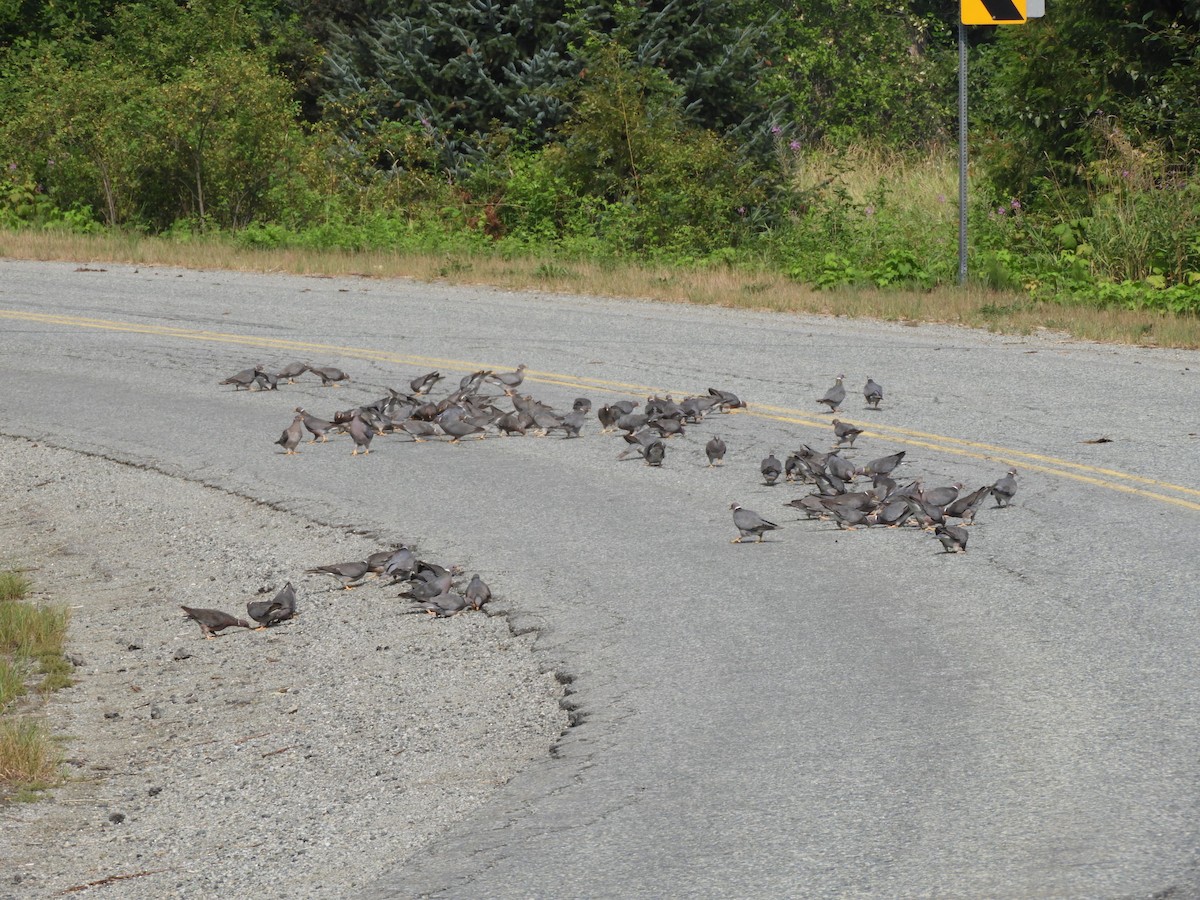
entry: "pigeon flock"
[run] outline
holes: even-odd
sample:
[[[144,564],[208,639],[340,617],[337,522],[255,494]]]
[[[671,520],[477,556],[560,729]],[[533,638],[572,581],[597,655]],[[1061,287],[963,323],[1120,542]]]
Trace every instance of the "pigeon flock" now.
[[[527,366],[523,363],[511,372],[476,371],[461,378],[456,388],[435,400],[431,394],[446,377],[435,369],[411,379],[408,392],[392,389],[374,402],[335,412],[327,420],[296,406],[294,418],[276,441],[286,455],[295,455],[307,431],[309,444],[326,443],[331,435],[349,434],[354,456],[369,454],[374,437],[393,434],[415,444],[436,439],[458,444],[466,437],[562,434],[564,439],[578,438],[591,418],[592,400],[580,396],[564,411],[522,392]],[[1015,468],[992,483],[963,494],[963,483],[928,488],[920,475],[902,484],[892,477],[907,455],[903,450],[856,465],[843,455],[867,429],[833,418],[833,448],[823,452],[804,444],[780,460],[773,449],[759,464],[764,485],[811,484],[812,491],[783,505],[814,519],[834,522],[839,529],[852,530],[860,526],[911,527],[934,535],[947,553],[966,551],[969,527],[986,498],[993,497],[996,508],[1008,507],[1017,490]],[[639,456],[648,467],[664,466],[668,441],[713,415],[743,410],[747,405],[732,392],[710,387],[706,393],[675,401],[670,395],[638,401],[623,400],[599,407],[594,415],[602,434],[617,432],[625,445],[617,459]],[[372,574],[408,586],[399,596],[410,601],[413,610],[441,618],[483,608],[492,592],[477,574],[461,592],[454,589],[460,570],[417,559],[410,548],[398,547],[361,560],[312,568],[306,574],[332,576],[348,590]],[[294,362],[270,374],[261,363],[218,382],[238,390],[274,390],[311,371],[328,387],[351,380],[340,368]],[[290,583],[272,601],[251,601],[247,613],[263,629],[295,615],[295,592]],[[780,525],[734,501],[731,505],[737,544],[750,538],[759,543]],[[217,610],[183,608],[199,624],[206,639],[228,627],[252,627],[247,621]],[[845,374],[838,374],[832,387],[815,402],[831,413],[838,413],[846,398]],[[724,441],[714,434],[703,447],[708,467],[722,466],[728,449]],[[885,396],[882,386],[869,377],[862,391],[867,410],[878,410]]]

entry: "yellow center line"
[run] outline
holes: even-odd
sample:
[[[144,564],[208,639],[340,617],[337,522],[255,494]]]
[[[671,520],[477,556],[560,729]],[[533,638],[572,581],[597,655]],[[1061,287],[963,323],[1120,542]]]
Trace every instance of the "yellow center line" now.
[[[1200,511],[1200,503],[1120,483],[1124,481],[1200,498],[1200,490],[1143,476],[981,442],[977,442],[878,423],[841,420],[864,429],[864,434],[897,443],[978,459],[996,461],[1027,470],[1045,473],[1103,488]],[[266,337],[83,317],[0,309],[0,318],[79,328],[86,328],[303,353],[335,353],[345,357],[467,372],[504,367],[448,358],[390,352],[326,343]],[[575,376],[567,374],[526,370],[529,380],[573,388],[587,388],[619,395],[663,394],[668,392],[648,385]],[[746,413],[755,417],[828,431],[829,421],[792,409],[755,403]]]

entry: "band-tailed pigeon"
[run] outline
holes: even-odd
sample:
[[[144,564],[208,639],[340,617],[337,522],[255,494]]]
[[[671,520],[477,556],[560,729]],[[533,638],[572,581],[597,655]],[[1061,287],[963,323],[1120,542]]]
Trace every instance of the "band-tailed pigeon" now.
[[[770,451],[769,455],[760,462],[760,471],[765,484],[772,486],[776,483],[783,471],[782,463],[774,456],[774,451]]]
[[[828,406],[830,412],[836,412],[838,408],[845,398],[846,393],[843,383],[845,377],[843,373],[842,375],[837,376],[835,383],[826,393],[822,398],[818,399],[818,403]]]
[[[866,403],[872,408],[878,410],[880,402],[883,398],[883,388],[869,377],[868,378],[863,392]]]
[[[296,593],[290,580],[271,600],[250,601],[247,605],[247,612],[252,619],[259,623],[259,630],[278,624],[293,617],[296,611]]]
[[[1007,507],[1010,503],[1017,490],[1017,484],[1015,478],[1018,471],[1014,468],[1010,468],[1006,475],[997,480],[991,487],[991,494],[996,500],[998,507]]]
[[[366,576],[370,570],[366,561],[354,561],[315,567],[307,570],[305,574],[327,574],[335,577],[341,581],[345,589],[349,589]]]
[[[286,455],[295,455],[299,452],[296,449],[302,438],[303,434],[303,416],[300,414],[296,414],[290,426],[283,431],[280,437],[275,443],[283,447]]]
[[[186,616],[199,624],[205,639],[212,639],[216,634],[229,627],[236,627],[251,628],[249,623],[220,610],[180,606]]]
[[[832,423],[836,438],[836,446],[840,446],[844,443],[848,443],[852,449],[854,441],[864,430],[848,423],[843,422],[835,418]]]
[[[934,530],[937,537],[944,547],[945,552],[965,552],[969,534],[966,529],[959,526],[938,524]]]
[[[464,595],[467,602],[474,610],[481,610],[484,605],[492,598],[492,593],[490,587],[481,578],[478,574],[475,574],[469,583]]]
[[[351,381],[350,376],[342,370],[338,368],[330,366],[317,366],[315,367],[310,367],[310,371],[319,376],[322,380],[322,385],[327,386],[332,385],[336,387],[340,386],[338,383],[342,381]]]
[[[778,525],[767,520],[756,512],[742,507],[739,503],[735,502],[729,507],[733,512],[733,519],[735,527],[739,530],[739,536],[731,542],[740,543],[742,539],[751,535],[757,535],[757,542],[762,542],[764,534],[768,531],[778,529]]]
[[[725,442],[718,436],[714,436],[709,440],[705,446],[705,451],[709,467],[713,467],[722,463],[727,450]]]
[[[258,375],[264,371],[264,366],[260,364],[251,368],[243,370],[219,382],[219,385],[234,385],[235,391],[241,389],[249,389],[256,381]]]

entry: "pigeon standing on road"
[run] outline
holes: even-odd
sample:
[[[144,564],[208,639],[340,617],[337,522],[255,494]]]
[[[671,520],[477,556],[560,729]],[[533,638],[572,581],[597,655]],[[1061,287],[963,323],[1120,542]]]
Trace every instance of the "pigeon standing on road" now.
[[[352,456],[357,456],[361,447],[363,455],[370,454],[370,444],[376,432],[374,428],[363,419],[361,415],[355,414],[349,422],[347,428],[355,445],[352,451]]]
[[[773,486],[782,473],[783,469],[782,464],[775,456],[772,450],[767,457],[763,459],[760,465],[760,470],[765,483],[770,486]]]
[[[1018,471],[1014,468],[1010,468],[1006,475],[996,481],[991,488],[991,494],[996,500],[998,507],[1007,507],[1010,503],[1017,490],[1017,484],[1015,478]]]
[[[315,443],[318,439],[326,443],[328,439],[327,432],[334,427],[333,423],[319,418],[310,414],[300,406],[294,409],[301,417],[303,421],[304,427],[313,436],[309,443]]]
[[[867,404],[873,409],[878,410],[880,402],[883,398],[883,390],[881,386],[872,379],[868,377],[863,393]]]
[[[837,441],[835,446],[840,446],[844,443],[848,443],[852,449],[856,437],[862,433],[863,429],[847,423],[842,422],[835,418],[832,423]]]
[[[297,414],[294,418],[290,426],[283,431],[280,437],[275,443],[283,447],[285,451],[285,455],[297,455],[298,451],[296,449],[302,438],[304,417],[302,414]]]
[[[654,467],[660,467],[664,460],[666,447],[662,440],[655,439],[645,449],[643,453],[646,465]]]
[[[705,451],[709,467],[721,464],[726,453],[727,449],[725,442],[718,436],[713,436],[707,443],[705,447]]]
[[[193,608],[186,606],[180,606],[186,616],[199,624],[205,639],[211,639],[218,633],[226,628],[235,627],[251,628],[250,623],[219,610],[213,609]]]
[[[837,412],[840,405],[845,398],[846,393],[843,383],[845,375],[837,375],[834,385],[816,402],[828,406],[830,412]]]
[[[777,529],[779,526],[767,520],[756,512],[743,508],[739,503],[735,502],[729,507],[733,512],[733,519],[735,527],[739,530],[739,537],[733,539],[732,543],[740,543],[742,539],[751,535],[757,535],[757,542],[762,542],[764,534],[768,531]]]
[[[519,364],[514,372],[506,373],[494,374],[487,376],[489,379],[508,388],[515,388],[520,386],[524,379],[524,374],[527,367],[525,363]]]

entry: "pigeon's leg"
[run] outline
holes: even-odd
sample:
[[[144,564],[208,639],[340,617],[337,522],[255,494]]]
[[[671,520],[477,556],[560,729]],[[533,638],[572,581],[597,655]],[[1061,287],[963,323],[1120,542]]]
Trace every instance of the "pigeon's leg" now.
[[[740,536],[731,541],[731,543],[741,543],[742,541],[742,537]]]

